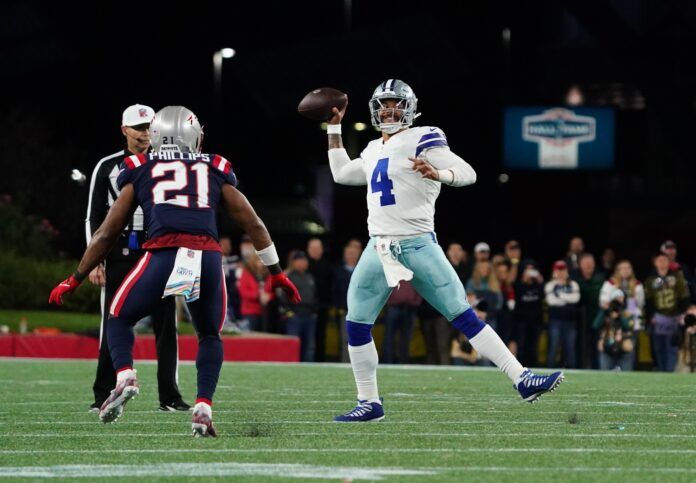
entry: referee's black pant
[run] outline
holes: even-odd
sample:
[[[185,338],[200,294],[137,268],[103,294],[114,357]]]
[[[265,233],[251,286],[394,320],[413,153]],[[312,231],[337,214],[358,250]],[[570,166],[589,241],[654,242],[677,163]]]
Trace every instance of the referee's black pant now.
[[[158,362],[157,373],[159,399],[162,404],[181,398],[177,383],[178,361],[178,343],[177,339],[175,297],[165,297],[151,316],[153,329],[155,336]],[[103,301],[102,307],[103,311],[100,332],[100,346],[98,364],[93,389],[96,404],[100,404],[107,398],[116,384],[116,375],[109,350],[107,338],[107,328],[110,306],[114,296],[121,283],[137,262],[137,258],[132,260],[108,259],[105,265],[106,284],[102,291]]]

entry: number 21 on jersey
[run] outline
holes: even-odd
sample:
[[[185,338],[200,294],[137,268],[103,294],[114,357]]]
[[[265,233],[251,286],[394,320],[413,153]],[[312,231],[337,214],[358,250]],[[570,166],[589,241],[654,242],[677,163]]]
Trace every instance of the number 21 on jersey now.
[[[152,178],[155,179],[173,172],[173,178],[157,182],[152,189],[154,204],[165,203],[185,207],[190,207],[189,199],[189,195],[184,194],[180,194],[172,196],[167,196],[167,192],[183,190],[188,184],[188,174],[186,164],[181,161],[177,161],[169,163],[158,163],[152,169]],[[208,177],[209,169],[207,164],[203,163],[192,164],[189,169],[195,173],[197,198],[197,208],[209,208],[208,200],[209,186]]]
[[[393,188],[393,181],[388,176],[389,158],[384,158],[377,161],[376,165],[371,178],[371,192],[374,193],[380,192],[380,205],[385,206],[397,204],[396,203],[395,197],[392,192]]]

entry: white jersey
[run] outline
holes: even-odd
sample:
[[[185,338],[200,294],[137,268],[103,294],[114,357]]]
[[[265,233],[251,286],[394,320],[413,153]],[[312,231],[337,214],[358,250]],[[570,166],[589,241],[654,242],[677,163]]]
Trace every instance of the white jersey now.
[[[381,138],[371,141],[361,154],[367,185],[368,227],[370,236],[383,235],[394,235],[398,236],[420,234],[434,231],[435,203],[441,189],[441,182],[422,178],[420,173],[412,169],[413,163],[408,157],[420,157],[427,160],[428,151],[433,148],[447,148],[446,137],[441,129],[433,127],[417,127],[407,129],[390,137],[386,144]]]

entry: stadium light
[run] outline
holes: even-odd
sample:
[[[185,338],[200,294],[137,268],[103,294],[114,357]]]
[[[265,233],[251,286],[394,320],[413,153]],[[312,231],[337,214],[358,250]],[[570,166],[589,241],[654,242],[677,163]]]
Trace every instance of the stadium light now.
[[[214,52],[213,57],[214,83],[214,101],[213,112],[215,113],[216,121],[219,121],[220,106],[222,101],[222,68],[223,60],[232,58],[236,55],[236,51],[231,48],[224,48]]]
[[[358,122],[354,124],[354,129],[357,131],[364,131],[367,127],[366,123]]]

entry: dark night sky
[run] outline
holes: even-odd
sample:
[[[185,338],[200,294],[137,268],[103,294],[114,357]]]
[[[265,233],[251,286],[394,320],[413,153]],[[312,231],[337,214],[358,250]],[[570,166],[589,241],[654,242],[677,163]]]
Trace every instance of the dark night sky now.
[[[246,13],[237,12],[235,5],[189,5],[185,10],[170,4],[90,5],[88,10],[54,3],[8,1],[0,5],[0,67],[4,95],[0,97],[0,146],[5,154],[3,166],[15,165],[0,182],[0,189],[26,204],[31,213],[51,219],[61,231],[60,248],[79,256],[86,191],[68,180],[72,167],[88,173],[100,158],[121,148],[120,115],[125,106],[138,102],[158,107],[181,103],[196,112],[206,128],[205,150],[219,152],[232,160],[244,190],[270,216],[283,217],[274,209],[315,195],[315,169],[326,164],[325,137],[315,124],[297,115],[295,106],[305,93],[319,86],[332,86],[349,93],[350,103],[346,123],[369,122],[367,102],[374,87],[386,78],[402,78],[416,90],[423,123],[443,127],[453,150],[469,161],[480,174],[477,186],[461,190],[444,189],[438,205],[437,227],[441,240],[460,239],[467,247],[484,238],[497,249],[509,238],[519,238],[534,256],[546,262],[563,254],[569,236],[580,233],[597,254],[608,245],[641,262],[666,238],[674,238],[690,261],[696,261],[694,216],[690,184],[694,177],[691,140],[694,132],[696,13],[688,1],[560,1],[519,2],[498,0],[486,2],[423,2],[379,6],[375,2],[353,1],[350,18],[345,17],[344,1],[323,1],[245,4]],[[502,110],[505,105],[534,105],[560,103],[567,88],[575,82],[586,90],[590,102],[617,106],[616,168],[612,171],[589,173],[510,173],[510,182],[500,186]],[[335,224],[327,239],[335,248],[350,236],[366,237],[364,189],[336,187]],[[214,50],[229,46],[237,50],[237,56],[224,64],[222,103],[214,111],[212,57]],[[305,236],[283,230],[282,220],[271,220],[286,248],[304,244]],[[369,129],[346,140],[353,155],[376,134]],[[626,105],[639,92],[647,108],[638,110]],[[501,40],[504,27],[512,31],[509,47]]]

